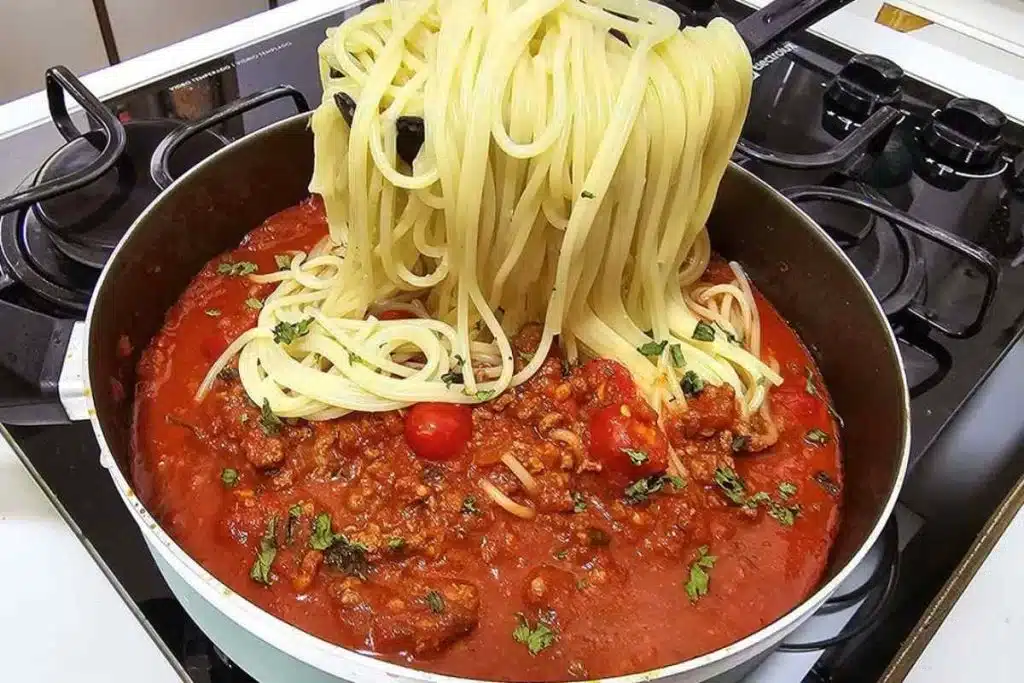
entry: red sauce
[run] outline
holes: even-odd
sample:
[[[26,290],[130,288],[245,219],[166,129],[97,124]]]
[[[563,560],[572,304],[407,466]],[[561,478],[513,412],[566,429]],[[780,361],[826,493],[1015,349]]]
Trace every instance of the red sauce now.
[[[528,383],[472,410],[472,437],[451,460],[417,459],[405,441],[405,412],[356,414],[325,423],[283,424],[270,436],[259,427],[261,415],[228,372],[201,404],[192,399],[212,360],[235,336],[253,324],[258,313],[244,301],[267,296],[274,287],[217,272],[221,263],[253,262],[261,272],[275,271],[274,254],[311,247],[326,230],[320,203],[312,199],[270,218],[236,249],[211,261],[183,293],[140,361],[136,406],[134,479],[141,496],[171,536],[196,560],[243,597],[296,626],[338,644],[424,669],[480,679],[559,680],[612,676],[672,664],[729,644],[780,617],[813,591],[821,578],[839,520],[842,476],[836,426],[826,409],[827,394],[811,358],[793,331],[759,294],[764,356],[777,359],[786,383],[770,394],[779,439],[760,453],[733,453],[733,445],[756,445],[761,424],[739,422],[730,391],[708,386],[661,430],[628,375],[615,361],[596,360],[565,374],[556,353]],[[622,438],[646,438],[654,452],[666,438],[685,465],[685,488],[651,474],[661,489],[632,504],[625,498],[629,469],[591,457],[590,419],[615,405],[635,419]],[[478,484],[482,477],[539,513],[533,521],[517,518],[489,500]],[[348,544],[323,552],[310,547],[313,519],[325,512]],[[276,551],[264,585],[250,576],[269,522],[276,515]],[[730,467],[746,482],[740,503],[761,491],[768,497],[745,506],[729,499],[714,477]],[[535,655],[514,637],[519,614],[534,631],[543,620],[553,635]],[[510,452],[533,473],[541,489],[530,498],[500,458]],[[712,557],[705,594],[686,590],[703,545]],[[527,327],[514,341],[520,352],[534,348],[537,331]],[[828,435],[824,444],[806,440],[813,428]],[[725,278],[721,264],[712,264],[708,278]],[[817,393],[807,392],[807,367]],[[790,526],[784,510],[798,507]]]

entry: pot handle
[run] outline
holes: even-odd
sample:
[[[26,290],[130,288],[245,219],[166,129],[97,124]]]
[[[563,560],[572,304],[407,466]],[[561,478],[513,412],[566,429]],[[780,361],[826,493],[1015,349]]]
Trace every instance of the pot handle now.
[[[1000,277],[1000,266],[995,257],[985,249],[965,239],[920,220],[888,204],[846,189],[824,186],[794,186],[781,191],[791,201],[798,203],[814,200],[833,201],[866,210],[888,221],[894,225],[947,248],[968,259],[981,270],[986,283],[977,315],[970,323],[963,325],[941,321],[920,306],[913,304],[906,309],[909,314],[949,337],[958,339],[970,337],[979,331],[992,304]]]
[[[19,425],[63,424],[75,419],[87,419],[88,412],[82,361],[84,352],[84,323],[68,319],[55,318],[0,300],[0,317],[9,336],[8,345],[16,351],[0,358],[0,423]],[[77,402],[65,403],[64,396],[78,395]]]
[[[751,54],[755,59],[767,46],[786,35],[806,28],[848,4],[853,0],[775,0],[736,24],[737,30],[746,43]]]
[[[70,118],[65,99],[65,92],[82,107],[91,122],[101,130],[105,137],[105,144],[99,155],[82,169],[17,192],[5,198],[0,198],[0,215],[22,209],[36,203],[80,188],[94,181],[109,170],[124,152],[127,142],[126,132],[117,117],[94,96],[69,69],[63,66],[54,66],[45,72],[46,90],[51,116],[60,133],[69,143],[83,135]]]
[[[262,105],[284,98],[291,98],[300,114],[309,111],[308,103],[300,91],[290,86],[281,85],[254,93],[222,106],[202,119],[182,125],[162,140],[155,150],[151,159],[150,174],[155,184],[163,191],[175,181],[169,169],[169,163],[172,155],[187,140],[199,133],[232,118]]]

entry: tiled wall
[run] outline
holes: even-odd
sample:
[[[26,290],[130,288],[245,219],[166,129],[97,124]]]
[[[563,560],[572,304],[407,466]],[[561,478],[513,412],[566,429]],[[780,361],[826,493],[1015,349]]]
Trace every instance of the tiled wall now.
[[[0,104],[43,88],[43,70],[54,64],[64,64],[78,73],[88,73],[109,64],[92,0],[0,0]],[[273,3],[266,0],[104,0],[118,55],[122,61],[268,9]]]

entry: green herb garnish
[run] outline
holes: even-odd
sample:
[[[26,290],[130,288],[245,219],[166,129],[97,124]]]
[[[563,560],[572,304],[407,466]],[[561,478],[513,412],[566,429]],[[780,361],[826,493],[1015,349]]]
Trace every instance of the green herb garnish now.
[[[691,602],[695,603],[701,597],[708,593],[710,579],[708,571],[714,567],[717,557],[708,553],[708,545],[698,547],[698,556],[690,567],[689,579],[684,587]]]
[[[731,468],[727,467],[719,467],[715,469],[714,480],[729,500],[738,505],[745,505],[747,500],[746,489],[745,484],[738,474]]]
[[[273,329],[273,339],[275,343],[290,344],[299,338],[306,335],[314,318],[307,318],[296,323],[279,322]]]
[[[453,359],[455,362],[451,369],[446,373],[443,374],[440,379],[444,382],[445,386],[449,387],[453,384],[462,384],[464,380],[462,369],[464,362],[463,358],[459,355],[455,355]]]
[[[784,500],[796,494],[797,490],[798,490],[796,485],[788,481],[784,481],[778,484],[778,488],[779,494]]]
[[[261,536],[260,545],[256,559],[250,570],[250,577],[257,582],[270,586],[271,581],[271,568],[277,552],[277,545],[276,528],[278,519],[276,515],[268,521],[265,533]]]
[[[464,499],[461,506],[461,511],[465,514],[479,515],[482,512],[477,508],[476,499],[474,495],[467,495]]]
[[[681,381],[681,389],[686,397],[691,398],[698,396],[704,389],[704,380],[695,372],[689,369],[684,375]]]
[[[259,420],[261,430],[268,436],[274,436],[279,433],[282,422],[280,418],[275,415],[271,409],[270,404],[268,399],[264,399],[261,409],[261,414]]]
[[[686,486],[685,481],[678,477],[671,475],[652,475],[652,476],[641,478],[631,484],[624,489],[625,503],[633,505],[639,504],[645,501],[652,495],[662,490],[666,483],[671,483],[676,490],[680,489]]]
[[[534,656],[554,643],[557,634],[547,625],[539,621],[535,628],[531,628],[528,620],[523,614],[517,615],[518,625],[513,633],[513,637],[516,642],[526,645],[530,654]]]
[[[220,478],[223,484],[228,488],[232,488],[236,486],[239,480],[239,475],[236,469],[230,468],[224,468],[221,473]]]
[[[431,590],[425,595],[425,601],[431,611],[436,614],[440,614],[444,612],[446,607],[444,598],[439,591]]]
[[[291,544],[293,538],[295,526],[301,517],[303,511],[301,503],[291,505],[288,511],[288,516],[286,524],[286,544]]]
[[[366,556],[368,549],[364,543],[350,541],[344,534],[335,534],[333,543],[324,552],[324,562],[328,565],[345,573],[365,580],[369,569],[369,563]]]
[[[287,269],[290,268],[293,256],[286,254],[277,254],[274,258],[277,266],[279,270]]]
[[[254,310],[258,310],[262,309],[263,305],[262,301],[254,297],[250,297],[245,300],[245,305],[249,308]]]
[[[395,551],[399,551],[405,548],[406,542],[403,538],[399,537],[392,537],[387,540],[387,545],[390,550]]]
[[[595,195],[592,193],[586,190],[585,190],[581,192],[581,197],[585,199],[594,199]]]
[[[633,465],[639,466],[648,461],[649,459],[648,455],[643,451],[626,448],[619,449],[628,456]]]
[[[580,492],[572,492],[571,496],[573,503],[573,509],[574,513],[583,513],[587,508],[587,503],[582,493]]]
[[[785,526],[793,526],[796,518],[801,509],[799,505],[786,506],[773,501],[768,503],[767,509],[768,515],[775,519],[781,524]]]
[[[488,400],[494,396],[496,392],[493,390],[478,390],[474,395],[477,400],[484,401]]]
[[[653,341],[645,343],[637,348],[637,351],[644,356],[653,357],[659,357],[667,345],[667,341],[663,340],[664,341],[657,342]]]
[[[710,325],[700,320],[693,331],[692,338],[699,341],[708,342],[713,342],[715,339],[715,329]]]
[[[807,443],[819,446],[824,446],[829,442],[830,438],[828,434],[819,428],[813,428],[806,433],[804,439]]]
[[[679,344],[672,344],[670,347],[670,356],[674,367],[679,368],[685,367],[686,364],[681,345]]]
[[[231,262],[223,262],[218,265],[216,272],[219,274],[239,277],[248,275],[257,271],[257,267],[254,263],[245,261],[235,263]]]
[[[822,487],[829,496],[835,497],[839,495],[840,491],[839,485],[824,471],[818,471],[813,476],[814,480]]]
[[[744,451],[748,449],[750,440],[748,436],[742,435],[738,435],[733,438],[731,445],[732,451],[736,453]]]
[[[333,534],[331,516],[326,513],[321,513],[315,517],[309,542],[310,549],[323,551],[333,545],[340,535]]]

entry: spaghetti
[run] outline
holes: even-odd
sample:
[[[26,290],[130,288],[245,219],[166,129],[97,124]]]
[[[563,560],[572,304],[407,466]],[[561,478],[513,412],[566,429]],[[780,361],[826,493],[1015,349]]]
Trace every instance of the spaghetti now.
[[[681,31],[676,13],[647,0],[394,0],[370,7],[329,32],[318,53],[325,98],[312,117],[316,160],[310,189],[324,199],[330,231],[310,253],[289,254],[280,272],[250,276],[257,281],[279,283],[260,311],[258,324],[231,344],[200,385],[199,398],[236,353],[243,387],[252,400],[282,417],[329,419],[353,411],[388,411],[424,401],[478,404],[536,374],[556,341],[572,364],[582,355],[614,358],[626,366],[655,409],[685,409],[684,375],[694,373],[705,382],[732,387],[744,417],[760,412],[769,384],[781,384],[781,375],[759,359],[760,336],[756,305],[744,272],[734,264],[734,282],[710,287],[698,283],[712,253],[705,225],[745,115],[751,91],[751,57],[736,31],[724,19]],[[544,322],[538,350],[517,360],[508,337],[530,320]],[[401,127],[421,120],[423,135],[410,163],[403,161]],[[403,310],[407,319],[383,320],[374,314]],[[516,461],[513,470],[529,489],[529,473]]]

